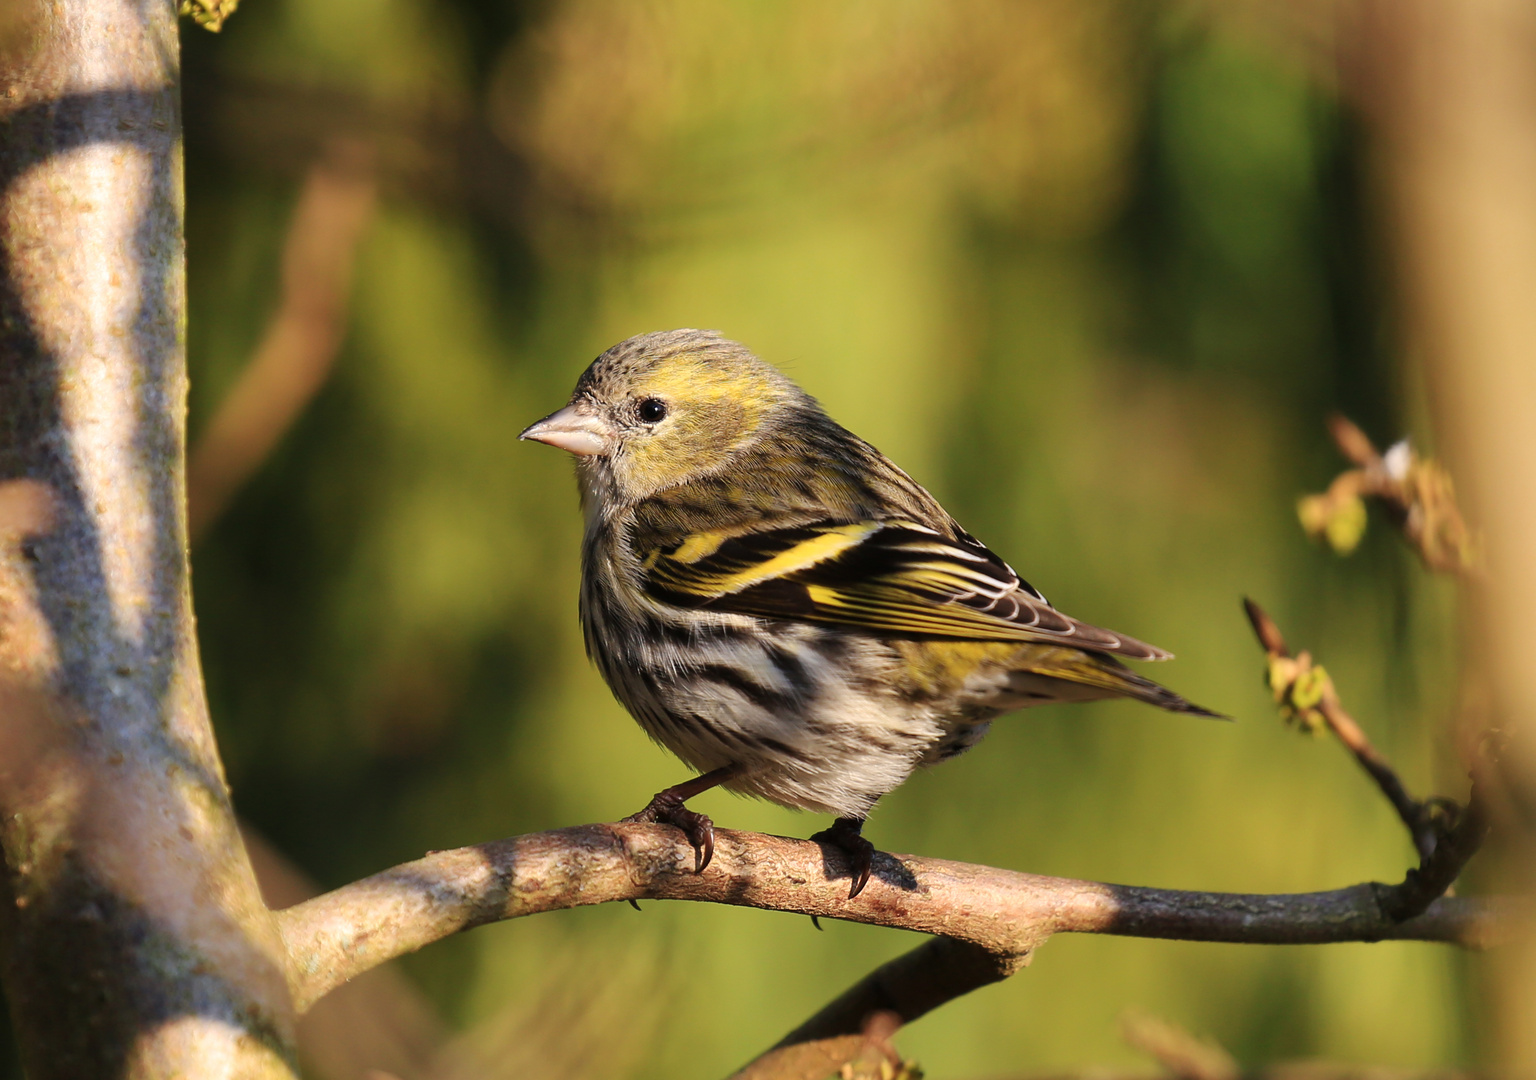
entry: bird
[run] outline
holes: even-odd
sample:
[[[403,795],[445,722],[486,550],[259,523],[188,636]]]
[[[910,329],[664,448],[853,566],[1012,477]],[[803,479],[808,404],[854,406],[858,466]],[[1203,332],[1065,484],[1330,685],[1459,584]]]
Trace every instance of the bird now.
[[[1177,713],[1223,718],[1128,668],[1123,660],[1170,660],[1165,650],[1067,616],[950,516],[927,491],[879,451],[834,421],[818,401],[774,367],[716,331],[680,329],[634,336],[602,352],[579,378],[567,405],[524,429],[519,437],[558,447],[574,456],[584,523],[579,611],[586,650],[615,696],[650,737],[699,774],[658,794],[628,821],[662,822],[683,830],[701,874],[714,856],[714,823],[685,800],[714,787],[835,818],[831,827],[811,837],[846,853],[850,869],[850,900],[864,891],[876,851],[861,831],[874,804],[919,769],[955,756],[978,742],[998,715],[1041,704],[1127,697]]]

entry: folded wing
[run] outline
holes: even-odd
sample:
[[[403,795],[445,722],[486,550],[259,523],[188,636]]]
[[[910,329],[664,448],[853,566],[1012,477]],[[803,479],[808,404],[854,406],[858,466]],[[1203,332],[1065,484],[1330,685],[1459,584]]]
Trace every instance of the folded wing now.
[[[954,539],[910,521],[867,521],[852,523],[820,523],[737,535],[699,532],[670,547],[642,553],[646,592],[654,599],[681,607],[814,622],[891,636],[1051,642],[1138,659],[1168,659],[1169,653],[1131,638],[1078,621],[1059,612],[989,549],[966,534]]]

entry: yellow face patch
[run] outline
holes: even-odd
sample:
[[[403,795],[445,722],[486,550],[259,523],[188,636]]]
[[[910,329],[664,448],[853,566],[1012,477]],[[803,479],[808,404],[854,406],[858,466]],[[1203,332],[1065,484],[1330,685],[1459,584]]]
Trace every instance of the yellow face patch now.
[[[650,432],[634,436],[626,448],[624,469],[632,486],[647,490],[656,490],[718,466],[757,431],[772,408],[782,401],[783,390],[760,372],[747,367],[722,367],[695,356],[673,356],[637,381],[629,393],[636,399],[654,397],[665,403],[669,413]]]
[[[724,400],[739,406],[748,429],[754,428],[765,411],[781,399],[782,391],[759,372],[748,368],[723,368],[697,357],[681,356],[667,359],[636,386],[637,396],[656,396],[676,408],[701,407]]]

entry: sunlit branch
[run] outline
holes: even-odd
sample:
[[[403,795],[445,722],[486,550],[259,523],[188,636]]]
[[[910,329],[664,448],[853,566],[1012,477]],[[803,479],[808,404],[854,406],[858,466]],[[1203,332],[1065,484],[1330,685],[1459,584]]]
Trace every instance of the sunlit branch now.
[[[277,913],[292,965],[290,977],[300,1011],[341,983],[394,957],[481,924],[554,910],[629,899],[671,899],[713,902],[840,919],[936,934],[978,947],[1005,964],[1013,964],[1056,932],[1073,932],[1259,944],[1296,944],[1395,939],[1433,941],[1480,947],[1493,940],[1498,922],[1495,905],[1471,899],[1441,899],[1416,918],[1393,921],[1377,905],[1378,885],[1366,884],[1320,893],[1265,895],[1188,892],[1077,881],[913,856],[877,855],[871,885],[855,901],[847,898],[848,865],[839,851],[807,841],[717,829],[715,859],[703,874],[693,873],[694,853],[675,828],[662,825],[609,824],[580,826],[430,854]]]

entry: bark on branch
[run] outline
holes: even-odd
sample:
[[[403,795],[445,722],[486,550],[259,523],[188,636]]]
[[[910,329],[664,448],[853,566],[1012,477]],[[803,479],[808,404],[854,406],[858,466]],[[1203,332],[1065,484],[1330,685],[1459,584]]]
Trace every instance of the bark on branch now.
[[[280,931],[294,966],[289,977],[300,1012],[332,988],[380,963],[474,926],[551,910],[633,899],[672,899],[714,902],[847,920],[935,934],[978,948],[999,964],[1016,969],[1029,952],[1055,933],[1072,932],[1256,944],[1297,944],[1400,939],[1484,947],[1494,939],[1499,918],[1496,904],[1466,899],[1441,899],[1416,918],[1394,921],[1378,907],[1376,885],[1365,883],[1327,892],[1269,895],[1194,892],[1114,885],[1042,876],[915,856],[877,855],[872,883],[855,901],[847,899],[848,866],[839,852],[808,841],[717,829],[715,859],[703,874],[693,873],[694,853],[674,828],[662,825],[604,824],[574,827],[430,854],[278,913]],[[893,994],[892,983],[871,977],[869,997]],[[845,1018],[863,1014],[846,1002],[827,1007]],[[992,980],[983,978],[943,999]]]

